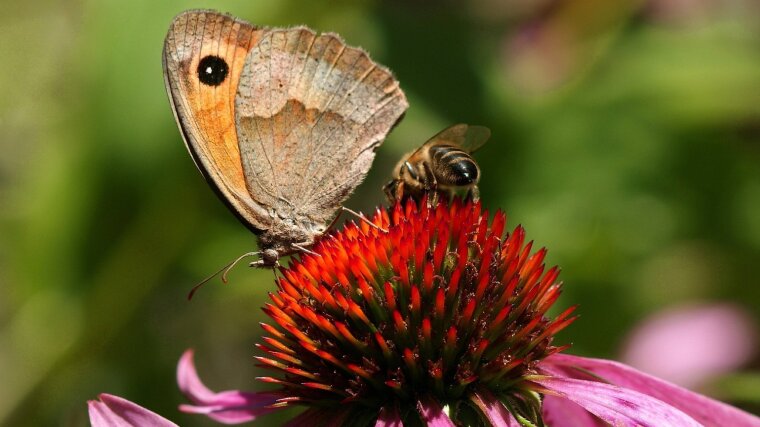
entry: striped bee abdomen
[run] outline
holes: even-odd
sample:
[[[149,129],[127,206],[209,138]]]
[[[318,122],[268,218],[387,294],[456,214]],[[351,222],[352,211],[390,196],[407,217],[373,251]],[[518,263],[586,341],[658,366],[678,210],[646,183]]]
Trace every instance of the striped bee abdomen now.
[[[477,182],[479,178],[479,170],[477,165],[469,154],[463,150],[455,146],[449,145],[435,145],[430,148],[431,165],[439,184],[455,186],[463,186],[472,184]]]

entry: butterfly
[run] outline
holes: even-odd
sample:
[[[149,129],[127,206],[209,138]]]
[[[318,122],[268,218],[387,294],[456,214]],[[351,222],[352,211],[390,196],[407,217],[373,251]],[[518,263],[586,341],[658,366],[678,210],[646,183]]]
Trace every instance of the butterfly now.
[[[405,95],[390,70],[372,60],[364,50],[346,45],[336,34],[318,34],[306,27],[280,28],[258,27],[229,15],[209,10],[189,10],[175,17],[166,36],[163,52],[163,64],[165,83],[174,114],[187,148],[198,168],[223,201],[259,239],[258,259],[251,266],[273,267],[282,256],[306,250],[325,233],[345,200],[364,178],[371,166],[377,148],[409,107]]]

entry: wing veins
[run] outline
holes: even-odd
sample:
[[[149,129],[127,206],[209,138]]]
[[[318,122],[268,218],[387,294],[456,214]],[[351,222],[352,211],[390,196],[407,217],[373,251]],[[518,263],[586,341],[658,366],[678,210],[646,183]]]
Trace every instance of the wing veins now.
[[[372,65],[361,79],[357,82],[351,90],[355,89],[358,85],[366,79],[376,67],[376,64],[372,63]],[[352,111],[348,115],[350,116],[356,111],[364,105],[356,105]],[[308,166],[310,166],[313,160],[313,157],[311,157],[308,164],[306,170],[308,174],[309,169]],[[301,181],[302,189],[305,188],[302,183],[306,182],[306,177],[305,174]],[[331,138],[337,130],[333,130],[329,136]],[[329,139],[325,137],[319,147],[326,141]],[[360,123],[357,122],[357,125],[363,125],[367,121]],[[304,196],[303,191],[300,195],[300,199]],[[371,114],[367,120],[368,120],[375,114]],[[347,98],[348,92],[343,99],[344,100]],[[381,108],[385,105],[377,107]],[[314,175],[311,173],[310,177]],[[311,199],[307,201],[311,202]],[[309,203],[304,203],[305,205]]]
[[[272,52],[274,48],[275,36],[275,31],[270,32],[269,57],[268,65],[269,81],[269,108],[271,112],[273,105],[273,93],[272,86],[273,82],[272,75]],[[282,192],[278,183],[278,178],[272,161],[267,154],[267,160],[269,164],[275,189],[279,198],[284,199]],[[275,143],[275,120],[273,119],[269,121],[270,123],[271,141],[272,149],[272,158],[277,159],[277,146]],[[263,140],[262,142],[262,148],[263,146]]]
[[[399,92],[394,91],[393,95],[387,96],[387,98],[382,104],[378,105],[362,124],[363,124],[369,121],[389,104],[393,100],[398,97]],[[331,193],[313,193],[309,199],[303,205],[307,205],[311,203],[316,197]],[[376,143],[359,152],[361,153],[365,152],[367,149],[371,149],[377,144]],[[343,186],[347,181],[343,181],[345,182],[340,183],[337,187]],[[324,187],[321,185],[317,186],[317,188]],[[360,175],[361,174],[356,174],[351,177]]]
[[[294,73],[291,71],[293,70],[298,53],[298,48],[302,39],[304,32],[301,28],[297,29],[298,33],[298,38],[296,39],[294,48],[292,54],[291,62],[288,68],[290,72],[286,88],[287,91],[286,96],[286,104],[289,99],[290,93],[290,89],[292,85]],[[284,136],[283,141],[287,141],[289,137],[292,132],[293,125],[292,121],[292,117],[288,117],[288,122],[286,125],[287,132]]]
[[[310,134],[313,134],[313,130],[321,121],[337,94],[343,87],[351,72],[344,73],[339,87],[333,93],[315,122],[310,128]],[[311,156],[305,168],[305,174],[303,175],[299,186],[301,190],[298,199],[301,199],[304,195],[305,187],[303,184],[309,180],[306,180],[315,174],[309,172],[315,156]],[[325,135],[317,141],[317,145],[310,150],[312,153],[316,152],[333,136],[337,129],[333,129],[329,135]],[[348,94],[370,73],[367,73],[364,77],[353,86],[340,100],[338,105],[342,105]],[[361,53],[354,61],[351,66],[347,71],[353,71],[359,61],[362,57]],[[335,65],[339,61],[345,51],[345,44],[344,48],[334,63]],[[330,71],[330,75],[335,68],[334,64]],[[374,68],[374,64],[369,68]],[[356,111],[357,107],[351,112]]]
[[[254,121],[255,125],[255,129],[258,137],[257,136],[256,140],[261,147],[263,154],[269,165],[271,170],[273,171],[273,166],[263,142],[261,135],[261,132],[259,128],[259,121]],[[261,182],[258,177],[258,173],[253,169],[251,171],[258,186],[265,194],[274,198],[278,198],[278,195],[273,194],[273,193],[263,186]],[[246,185],[249,186],[250,184],[248,182],[249,178],[244,170],[244,174],[246,178]],[[254,192],[249,188],[249,193],[253,196]],[[238,143],[240,147],[241,142],[241,138],[238,138]],[[254,50],[252,49],[250,50],[246,57]],[[241,157],[243,152],[243,151],[241,146]],[[264,40],[260,40],[259,43],[260,44]],[[240,86],[240,83],[237,84]]]
[[[314,129],[319,123],[327,110],[327,108],[335,97],[335,92],[333,92],[324,107],[320,109],[320,113],[315,122],[310,128],[310,131],[308,141],[314,141],[313,134]],[[322,80],[323,85],[332,74],[333,70],[345,51],[346,47],[342,40],[341,50],[338,54],[333,62],[330,66],[329,70],[325,74],[325,76]],[[308,173],[308,168],[312,162],[308,162],[306,170]],[[340,40],[336,37],[332,36],[334,40]],[[343,81],[341,81],[341,86],[342,88]],[[327,48],[330,42],[329,41],[326,47]],[[313,147],[310,151],[314,151]],[[304,181],[302,178],[302,184]],[[303,194],[299,194],[299,197]]]
[[[310,32],[308,34],[314,35],[306,52],[304,58],[304,65],[299,73],[294,75],[300,76],[303,72],[306,67],[306,64],[313,46],[317,38],[317,36]],[[302,123],[306,116],[302,116],[296,123],[289,126],[288,132],[285,139],[289,138],[296,126]],[[291,82],[293,77],[294,74],[291,74]],[[299,36],[299,42],[300,40],[300,34]]]

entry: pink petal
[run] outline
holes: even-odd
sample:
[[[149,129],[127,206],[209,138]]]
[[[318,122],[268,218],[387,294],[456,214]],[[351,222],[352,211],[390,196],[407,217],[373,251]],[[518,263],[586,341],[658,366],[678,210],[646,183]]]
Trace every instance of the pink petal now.
[[[188,349],[182,355],[178,364],[177,371],[177,382],[181,391],[193,401],[200,401],[213,400],[215,393],[209,389],[203,384],[198,375],[194,365],[194,350]]]
[[[109,394],[101,394],[98,401],[88,401],[88,407],[90,422],[93,427],[177,427],[177,425],[153,412],[125,399]]]
[[[623,364],[608,360],[587,358],[563,354],[555,354],[544,360],[541,365],[543,370],[553,374],[576,378],[589,378],[590,373],[619,386],[644,393],[683,411],[688,414],[694,419],[707,426],[760,427],[760,418],[723,403],[698,394],[646,374]]]
[[[748,362],[757,351],[757,331],[749,317],[741,308],[728,304],[715,304],[696,306],[682,307],[661,312],[644,321],[630,334],[622,353],[622,361],[629,365],[660,378],[687,387],[695,387],[704,383],[711,378],[735,370]]]
[[[546,395],[543,400],[542,407],[543,420],[548,426],[565,427],[606,427],[608,424],[600,420],[574,402],[558,396]]]
[[[426,398],[426,399],[418,401],[417,405],[418,410],[428,427],[456,427],[450,419],[444,412],[442,406],[434,400],[430,398]]]
[[[562,397],[569,399],[601,419],[617,427],[702,427],[699,423],[681,411],[647,395],[606,383],[568,378],[556,377],[544,377],[533,381]]]
[[[194,405],[180,405],[180,410],[189,413],[204,414],[220,423],[229,424],[237,424],[253,420],[257,417],[276,409],[267,406],[274,404],[277,399],[276,395],[265,393],[259,393],[230,390],[216,393],[207,388],[200,379],[194,366],[192,350],[187,350],[180,359],[177,370],[177,380],[180,390]]]
[[[472,394],[471,399],[487,418],[492,426],[501,427],[519,427],[518,422],[501,402],[487,390],[481,390]]]
[[[382,408],[380,412],[377,420],[375,426],[378,427],[403,427],[403,423],[397,407],[394,405]]]

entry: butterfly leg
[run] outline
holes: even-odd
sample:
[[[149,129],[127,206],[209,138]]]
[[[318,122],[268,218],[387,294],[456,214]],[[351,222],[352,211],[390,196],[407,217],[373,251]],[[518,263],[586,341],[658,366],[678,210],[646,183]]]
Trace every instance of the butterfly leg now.
[[[339,213],[333,220],[326,229],[327,230],[331,229],[337,222],[340,217],[340,215],[344,212],[350,213],[369,225],[383,232],[387,232],[388,231],[378,226],[370,221],[363,215],[343,206],[342,205]],[[305,242],[306,245],[311,244],[311,242]]]
[[[256,268],[273,268],[273,269],[280,266],[279,260],[275,260],[274,262],[268,262],[263,259],[261,259],[248,263],[249,267]]]
[[[307,253],[313,255],[322,257],[321,256],[321,255],[305,247],[305,245],[309,245],[313,243],[311,242],[301,242],[303,243],[293,244],[292,243],[292,247],[299,250],[299,251]]]
[[[358,218],[362,221],[366,223],[370,226],[377,229],[378,230],[383,232],[386,233],[389,231],[373,223],[366,218],[362,213],[358,213],[349,208],[342,206],[341,209],[346,212],[350,213]]]

